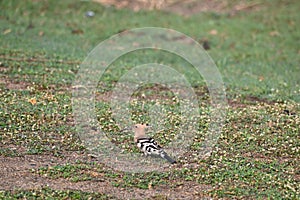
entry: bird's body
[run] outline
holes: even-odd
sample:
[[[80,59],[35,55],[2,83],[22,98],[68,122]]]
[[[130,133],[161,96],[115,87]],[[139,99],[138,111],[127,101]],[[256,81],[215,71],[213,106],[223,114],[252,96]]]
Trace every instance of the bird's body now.
[[[172,164],[176,163],[176,161],[171,158],[162,148],[154,139],[146,136],[145,132],[148,125],[142,124],[136,124],[133,129],[135,134],[134,136],[134,140],[137,145],[137,146],[145,155],[158,156],[164,159],[165,159]]]

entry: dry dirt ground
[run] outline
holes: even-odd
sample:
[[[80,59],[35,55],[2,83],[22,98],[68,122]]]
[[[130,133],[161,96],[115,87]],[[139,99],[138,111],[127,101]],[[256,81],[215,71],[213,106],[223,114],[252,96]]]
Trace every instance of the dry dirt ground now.
[[[0,189],[13,191],[17,189],[26,190],[38,189],[47,187],[56,190],[78,190],[86,192],[96,192],[105,194],[120,199],[141,199],[150,198],[156,196],[163,196],[169,199],[188,199],[205,198],[202,193],[212,188],[206,185],[200,185],[197,183],[189,182],[176,188],[159,187],[158,189],[154,188],[147,190],[139,189],[137,188],[125,189],[112,186],[110,182],[104,179],[98,179],[90,181],[82,181],[74,182],[61,178],[55,179],[33,173],[35,171],[41,167],[47,167],[56,165],[73,164],[77,161],[95,161],[95,159],[86,154],[81,154],[77,152],[65,152],[61,158],[50,155],[26,155],[15,157],[8,157],[0,156],[0,178],[1,176],[0,185]],[[18,152],[22,152],[24,150],[19,147],[11,147],[9,148],[16,148]]]

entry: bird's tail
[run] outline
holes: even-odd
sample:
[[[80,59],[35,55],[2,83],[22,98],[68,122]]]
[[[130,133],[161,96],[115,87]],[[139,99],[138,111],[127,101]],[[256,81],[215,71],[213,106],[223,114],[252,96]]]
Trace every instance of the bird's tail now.
[[[165,159],[172,164],[176,163],[176,161],[169,156],[166,152],[162,152],[160,155],[161,157]]]

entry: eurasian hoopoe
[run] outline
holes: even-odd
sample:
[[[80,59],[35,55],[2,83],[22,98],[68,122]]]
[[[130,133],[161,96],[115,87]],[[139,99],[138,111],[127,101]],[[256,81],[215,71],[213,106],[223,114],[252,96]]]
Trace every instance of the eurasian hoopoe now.
[[[150,155],[159,156],[164,159],[165,159],[172,164],[176,163],[176,161],[171,158],[162,148],[159,144],[157,144],[155,140],[152,138],[146,136],[146,130],[149,126],[146,124],[137,124],[133,126],[134,136],[134,141],[137,145],[138,148],[146,155]]]

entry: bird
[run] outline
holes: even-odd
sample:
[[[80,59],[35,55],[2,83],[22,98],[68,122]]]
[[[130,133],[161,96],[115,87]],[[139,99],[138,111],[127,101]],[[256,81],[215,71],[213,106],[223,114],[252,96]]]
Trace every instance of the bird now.
[[[149,137],[146,136],[146,128],[147,130],[150,126],[147,124],[136,124],[133,126],[134,136],[134,141],[137,145],[137,146],[144,154],[145,155],[158,156],[172,164],[176,163],[176,161],[169,156],[163,149],[153,138]]]

